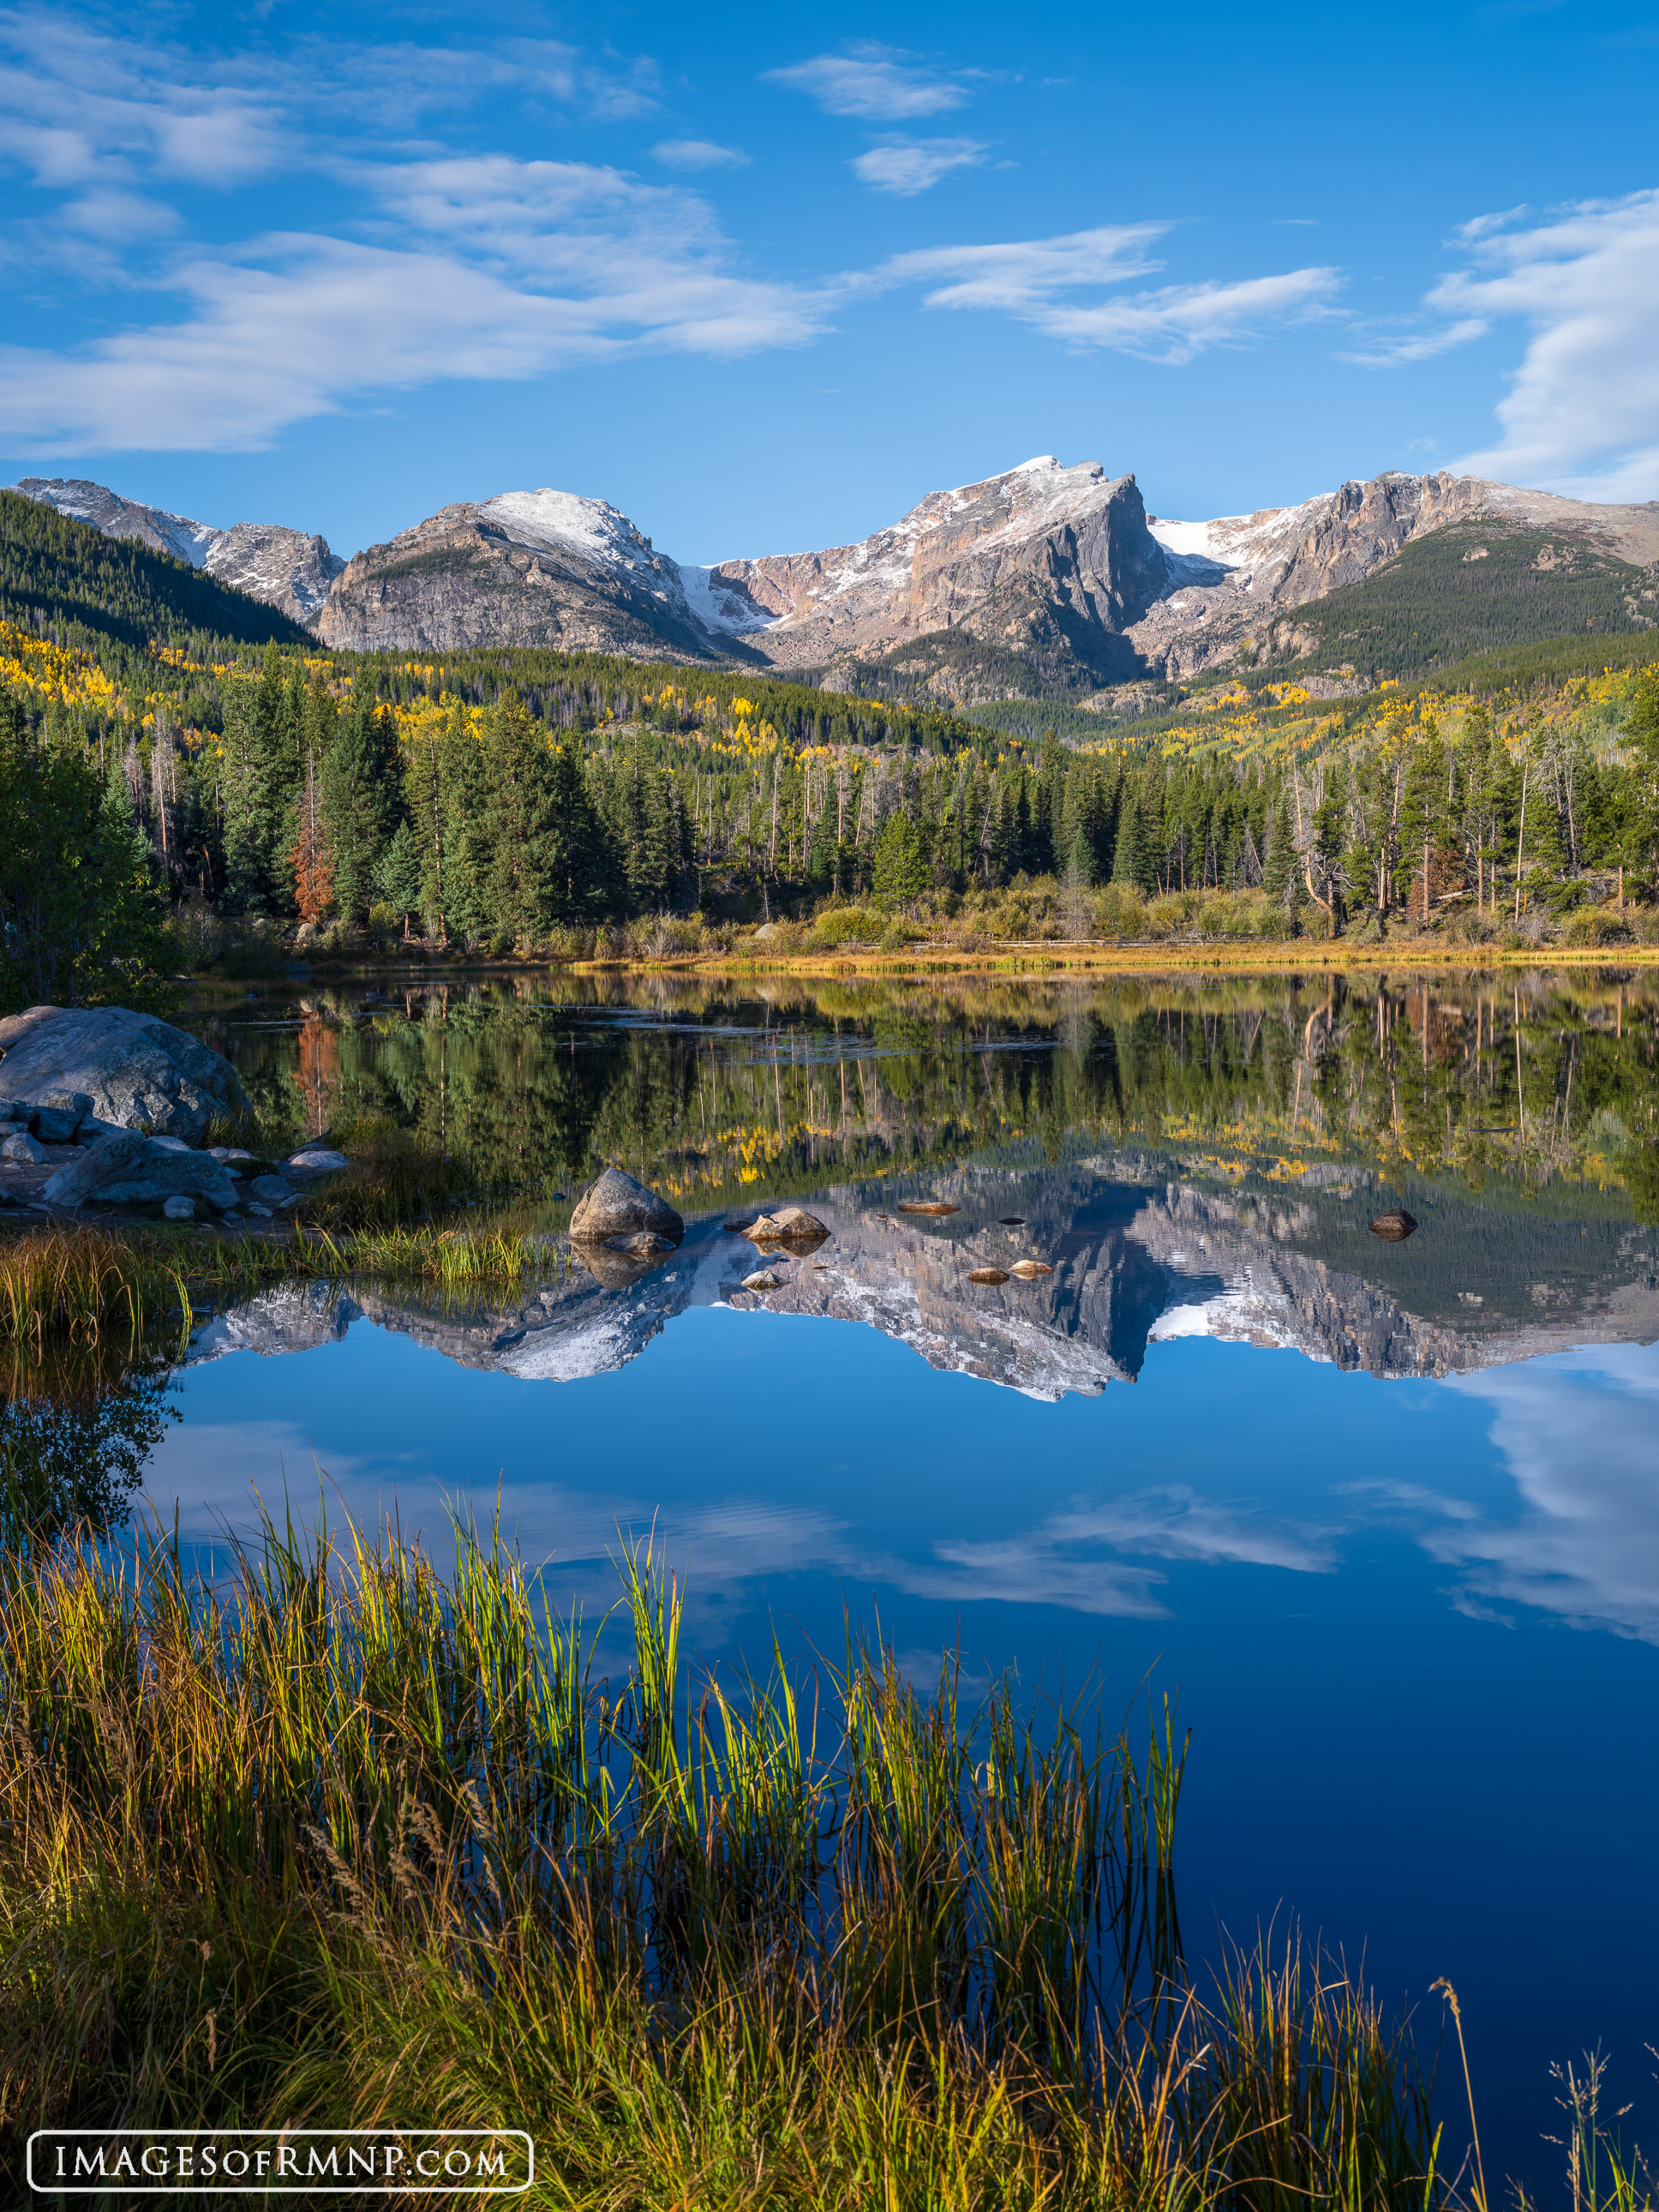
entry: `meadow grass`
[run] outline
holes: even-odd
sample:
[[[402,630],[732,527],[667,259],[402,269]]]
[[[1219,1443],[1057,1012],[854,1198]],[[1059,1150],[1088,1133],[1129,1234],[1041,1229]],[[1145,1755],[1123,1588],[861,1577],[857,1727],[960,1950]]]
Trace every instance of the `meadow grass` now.
[[[952,1666],[925,1692],[878,1643],[802,1674],[774,1652],[764,1680],[691,1674],[679,1590],[647,1553],[623,1561],[619,1604],[633,1658],[622,1680],[600,1678],[593,1634],[547,1616],[516,1558],[461,1526],[452,1572],[398,1538],[307,1538],[285,1524],[207,1586],[155,1528],[123,1551],[18,1524],[0,1549],[0,2161],[15,2172],[36,2125],[520,2125],[537,2138],[538,2206],[921,2208],[1435,2206],[1449,2201],[1416,2055],[1357,1982],[1301,1942],[1239,1954],[1212,2002],[1187,1978],[1173,1903],[1173,1840],[1187,1753],[1167,1706],[1112,1735],[1079,1712],[1023,1713],[1005,1686],[966,1711]]]

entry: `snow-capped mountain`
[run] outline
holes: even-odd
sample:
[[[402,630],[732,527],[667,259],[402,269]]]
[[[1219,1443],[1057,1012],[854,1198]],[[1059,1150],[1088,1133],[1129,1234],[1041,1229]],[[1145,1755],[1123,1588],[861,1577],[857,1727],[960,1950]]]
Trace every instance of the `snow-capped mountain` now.
[[[24,478],[11,489],[117,538],[131,538],[204,570],[216,580],[278,608],[301,623],[313,621],[345,563],[331,551],[324,538],[282,526],[245,523],[222,528],[130,500],[88,480]]]
[[[1134,477],[1041,455],[998,476],[929,494],[895,522],[849,545],[694,565],[662,555],[629,517],[602,499],[544,487],[454,504],[343,564],[322,539],[276,526],[239,525],[228,532],[133,501],[84,481],[27,479],[15,488],[113,535],[137,537],[307,621],[334,647],[433,650],[515,644],[811,672],[827,688],[847,688],[874,661],[945,700],[1086,692],[1134,677],[1179,678],[1233,657],[1246,640],[1274,635],[1281,617],[1374,573],[1415,538],[1475,517],[1562,531],[1633,564],[1659,562],[1659,507],[1596,506],[1468,477],[1390,472],[1285,507],[1193,522],[1147,514]]]

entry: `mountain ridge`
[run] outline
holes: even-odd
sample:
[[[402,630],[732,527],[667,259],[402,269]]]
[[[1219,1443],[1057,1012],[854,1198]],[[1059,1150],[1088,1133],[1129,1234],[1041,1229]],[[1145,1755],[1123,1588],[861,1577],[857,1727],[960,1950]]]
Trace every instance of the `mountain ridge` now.
[[[1555,534],[1569,565],[1576,544],[1610,572],[1620,628],[1648,626],[1644,570],[1659,568],[1659,506],[1601,506],[1473,477],[1390,471],[1284,507],[1193,522],[1148,514],[1135,477],[1042,454],[996,476],[929,493],[897,520],[848,545],[697,565],[673,560],[609,501],[548,487],[455,502],[344,562],[321,538],[277,525],[239,524],[227,531],[128,500],[87,480],[27,478],[15,489],[112,536],[136,537],[300,619],[335,649],[444,651],[515,644],[783,670],[834,691],[892,683],[954,705],[1036,696],[1080,698],[1133,679],[1180,683],[1210,667],[1296,653],[1330,625],[1297,626],[1296,612],[1367,582],[1421,539],[1474,520]],[[1539,566],[1556,557],[1540,540]]]

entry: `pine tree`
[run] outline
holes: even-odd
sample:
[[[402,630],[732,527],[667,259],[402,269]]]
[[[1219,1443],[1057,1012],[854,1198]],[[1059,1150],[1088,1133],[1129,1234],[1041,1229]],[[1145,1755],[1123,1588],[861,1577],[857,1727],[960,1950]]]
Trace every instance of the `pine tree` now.
[[[420,905],[422,869],[409,819],[402,820],[375,867],[374,881],[386,902],[401,919],[405,939],[409,936],[409,919]]]
[[[1288,791],[1282,787],[1269,832],[1261,886],[1266,896],[1276,904],[1287,904],[1297,871],[1293,821]]]
[[[1152,891],[1156,883],[1152,857],[1146,841],[1140,792],[1138,783],[1127,786],[1121,805],[1111,879],[1113,883],[1132,888],[1145,894]]]
[[[894,908],[908,907],[921,898],[930,887],[930,872],[921,827],[908,810],[901,809],[889,816],[876,841],[873,866],[873,886],[876,896]]]
[[[333,865],[335,897],[342,918],[349,924],[361,921],[372,898],[375,868],[402,813],[396,726],[392,711],[365,701],[355,704],[341,717],[325,758],[323,793],[327,838]]]

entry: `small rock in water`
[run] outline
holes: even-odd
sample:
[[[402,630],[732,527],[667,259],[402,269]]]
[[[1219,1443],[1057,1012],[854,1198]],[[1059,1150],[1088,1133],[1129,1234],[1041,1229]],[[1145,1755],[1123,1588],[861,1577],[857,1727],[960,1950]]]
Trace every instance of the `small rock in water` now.
[[[781,1287],[780,1279],[769,1270],[760,1270],[744,1278],[742,1285],[744,1289],[752,1291],[769,1291]]]
[[[980,1285],[994,1286],[1006,1283],[1009,1279],[1008,1274],[1002,1270],[994,1267],[975,1268],[969,1272],[968,1279],[970,1283]]]
[[[1016,1277],[1023,1280],[1033,1280],[1050,1275],[1054,1271],[1049,1264],[1030,1260],[1023,1260],[1014,1263],[1010,1272]]]
[[[605,1240],[606,1249],[624,1253],[638,1258],[649,1258],[669,1253],[676,1248],[671,1241],[649,1231],[641,1231],[630,1235],[615,1237]]]
[[[46,1163],[50,1156],[41,1143],[25,1131],[19,1131],[0,1141],[0,1158],[15,1164],[42,1164]]]
[[[1369,1224],[1371,1232],[1385,1241],[1396,1242],[1404,1241],[1415,1232],[1419,1225],[1415,1217],[1403,1208],[1395,1208],[1385,1211]]]
[[[999,1217],[1000,1225],[1012,1227],[1024,1225],[1025,1217]]]
[[[820,1243],[830,1234],[824,1223],[799,1206],[790,1206],[772,1215],[762,1214],[742,1232],[757,1243],[769,1242]]]
[[[574,1242],[608,1244],[617,1237],[647,1232],[659,1236],[676,1247],[684,1238],[684,1224],[681,1216],[655,1193],[621,1170],[609,1166],[586,1190],[573,1212],[569,1232]]]
[[[955,1214],[961,1209],[954,1204],[939,1201],[897,1201],[897,1210],[900,1213],[931,1217],[943,1217]]]
[[[162,1208],[163,1217],[170,1220],[184,1221],[194,1219],[196,1213],[195,1200],[191,1197],[182,1194],[176,1194],[165,1200]]]

